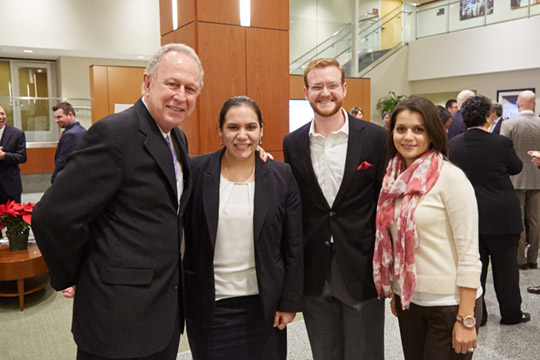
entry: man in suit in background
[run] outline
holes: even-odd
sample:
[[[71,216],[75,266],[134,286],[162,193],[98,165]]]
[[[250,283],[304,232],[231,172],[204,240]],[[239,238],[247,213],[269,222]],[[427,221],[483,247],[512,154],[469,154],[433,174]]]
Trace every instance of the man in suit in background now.
[[[457,97],[457,106],[458,110],[453,114],[452,118],[452,122],[449,128],[448,135],[448,139],[450,140],[454,137],[466,131],[466,127],[463,121],[460,110],[464,102],[469,98],[476,94],[470,90],[462,90]]]
[[[9,200],[21,203],[22,185],[19,164],[25,163],[27,159],[26,152],[26,142],[24,132],[16,128],[6,124],[7,118],[4,108],[0,106],[0,204],[4,204]]]
[[[192,185],[186,137],[178,127],[193,113],[203,82],[203,70],[197,55],[190,47],[182,44],[168,44],[159,49],[149,62],[143,77],[143,96],[128,110],[102,118],[89,129],[62,172],[35,206],[32,223],[37,242],[48,267],[52,286],[58,291],[77,284],[74,302],[72,331],[78,347],[77,359],[176,359],[180,334],[184,322],[180,249],[183,229],[183,214]]]
[[[314,359],[384,359],[384,300],[378,300],[373,280],[372,264],[375,230],[375,212],[386,164],[385,149],[386,130],[379,126],[355,118],[342,109],[342,102],[347,92],[343,67],[335,59],[314,59],[306,68],[304,74],[304,94],[314,111],[314,120],[285,137],[283,145],[285,161],[290,164],[300,189],[302,201],[304,248],[304,317]]]
[[[51,179],[51,183],[53,183],[57,175],[65,166],[68,156],[77,146],[82,139],[86,131],[86,130],[75,117],[75,111],[72,105],[67,102],[61,102],[53,107],[55,121],[60,128],[64,129],[58,142],[55,157],[55,167]]]
[[[448,99],[445,105],[446,110],[453,116],[458,110],[458,108],[457,101],[454,99]]]
[[[498,134],[500,134],[500,131],[502,123],[504,119],[502,117],[503,112],[503,108],[501,104],[497,103],[492,103],[491,112],[491,116],[493,120],[491,126],[491,133]]]
[[[518,116],[514,118],[506,120],[502,123],[500,134],[508,137],[512,139],[517,153],[524,165],[521,173],[511,177],[512,182],[520,201],[522,219],[524,219],[526,209],[527,221],[529,225],[529,234],[528,238],[530,246],[527,251],[526,236],[525,232],[521,233],[518,250],[518,265],[523,270],[529,268],[536,269],[538,262],[538,250],[540,239],[540,173],[537,168],[530,160],[530,156],[527,151],[536,149],[540,141],[540,118],[535,116],[534,112],[536,101],[536,95],[531,91],[527,90],[522,92],[518,95],[517,104],[519,112]]]

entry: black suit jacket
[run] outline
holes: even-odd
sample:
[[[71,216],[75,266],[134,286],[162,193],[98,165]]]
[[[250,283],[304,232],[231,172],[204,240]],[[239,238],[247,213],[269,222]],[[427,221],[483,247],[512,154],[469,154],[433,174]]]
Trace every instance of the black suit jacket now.
[[[63,132],[58,142],[56,151],[55,156],[55,167],[51,177],[51,183],[53,183],[56,177],[60,171],[64,168],[67,161],[67,158],[80,142],[87,130],[77,121],[69,125]]]
[[[277,310],[285,312],[301,312],[303,281],[303,247],[301,221],[301,207],[299,190],[289,165],[276,161],[261,162],[257,154],[256,159],[253,226],[257,280],[261,304],[266,321],[271,321]],[[193,193],[186,212],[186,244],[184,258],[186,303],[186,318],[199,326],[206,327],[211,326],[214,314],[215,289],[213,263],[218,223],[222,150],[213,153],[192,158],[191,163],[193,175]]]
[[[184,187],[179,206],[172,155],[162,133],[140,99],[134,106],[123,112],[105,117],[90,128],[62,172],[36,205],[33,213],[32,224],[36,239],[48,267],[52,285],[57,291],[77,284],[74,302],[72,331],[76,342],[82,350],[103,357],[144,357],[162,350],[171,340],[179,312],[183,323],[181,283],[180,245],[183,227],[182,217],[191,188],[191,178],[186,138],[177,127],[171,131],[173,140],[176,144],[184,178]]]
[[[500,134],[501,126],[504,120],[502,117],[501,117],[492,131],[492,133],[496,134]]]
[[[375,216],[378,197],[386,165],[385,139],[387,131],[381,127],[355,118],[348,114],[349,124],[349,137],[344,174],[341,185],[332,207],[329,206],[321,190],[314,172],[310,154],[309,131],[310,123],[285,136],[283,145],[285,161],[291,165],[295,177],[301,191],[303,220],[303,233],[305,245],[304,257],[305,293],[314,296],[320,294],[327,277],[330,255],[330,237],[333,236],[335,256],[347,290],[356,300],[366,300],[377,296],[373,281],[372,261],[375,235]],[[358,171],[358,166],[365,161],[373,165],[367,169]]]
[[[449,140],[462,133],[466,131],[466,126],[464,123],[460,110],[458,110],[452,117],[452,122],[449,128],[448,137]]]
[[[519,234],[522,230],[521,212],[518,198],[511,183],[510,176],[521,172],[523,164],[514,149],[512,140],[504,136],[489,133],[480,129],[471,129],[453,138],[449,143],[449,159],[464,171],[474,188],[479,210],[479,234],[487,235]]]
[[[0,162],[0,183],[8,197],[12,197],[22,193],[22,185],[19,164],[21,163],[25,163],[27,159],[26,150],[26,144],[25,135],[23,131],[17,128],[5,124],[4,134],[0,140],[0,145],[6,154],[4,158]]]

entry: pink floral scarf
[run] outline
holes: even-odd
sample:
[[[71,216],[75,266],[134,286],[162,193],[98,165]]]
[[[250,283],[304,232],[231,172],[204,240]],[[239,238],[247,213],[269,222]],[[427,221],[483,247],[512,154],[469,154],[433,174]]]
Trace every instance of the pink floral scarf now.
[[[401,155],[397,154],[390,160],[383,181],[378,203],[376,219],[376,237],[373,261],[374,281],[379,297],[392,297],[391,274],[399,284],[401,301],[403,310],[408,309],[416,284],[416,272],[414,250],[418,243],[414,215],[419,199],[430,191],[438,179],[443,163],[443,156],[434,150],[430,150],[424,154],[410,165],[407,169],[403,170]],[[394,222],[397,226],[397,238],[392,241],[389,231],[389,225]],[[397,219],[394,221],[395,207],[396,198],[403,198]]]

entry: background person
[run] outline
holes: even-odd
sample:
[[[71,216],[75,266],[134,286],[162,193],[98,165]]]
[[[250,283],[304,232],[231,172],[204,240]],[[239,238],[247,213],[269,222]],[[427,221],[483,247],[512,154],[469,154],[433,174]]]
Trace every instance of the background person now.
[[[143,76],[143,96],[128,110],[102,118],[90,128],[62,172],[34,208],[32,223],[35,236],[48,268],[52,287],[59,291],[77,284],[74,300],[72,332],[78,346],[77,359],[176,359],[183,320],[183,303],[180,248],[183,229],[183,216],[192,185],[186,137],[178,127],[193,113],[203,82],[203,70],[197,55],[190,47],[182,44],[169,44],[160,48],[150,60]]]
[[[363,119],[363,112],[362,108],[358,107],[353,107],[350,112],[352,116],[353,116],[358,119]]]
[[[389,125],[392,112],[384,112],[382,115],[382,117],[383,127],[388,130],[389,129]]]
[[[55,167],[51,179],[51,183],[53,183],[57,175],[65,166],[68,156],[77,146],[86,132],[86,130],[75,117],[75,110],[71,104],[67,102],[62,102],[52,107],[56,124],[63,130],[57,145],[55,157]]]
[[[443,107],[439,105],[436,107],[438,111],[440,119],[443,125],[443,130],[444,130],[446,134],[448,134],[449,128],[452,122],[452,117],[451,113],[447,111],[444,107]]]
[[[27,159],[25,134],[21,130],[6,124],[7,119],[5,109],[0,106],[0,204],[4,204],[9,200],[21,203],[22,185],[19,164],[25,163]]]
[[[187,209],[185,265],[186,317],[190,346],[194,359],[286,359],[286,325],[294,319],[295,313],[301,311],[303,283],[303,254],[301,205],[299,190],[289,165],[271,160],[265,163],[256,155],[256,148],[262,139],[263,125],[261,113],[256,103],[246,96],[229,98],[220,110],[219,129],[224,148],[214,153],[195,157],[191,161],[193,176],[193,193]]]
[[[392,312],[397,315],[405,359],[470,359],[477,344],[477,323],[475,329],[475,319],[481,316],[481,291],[480,282],[481,264],[478,251],[478,218],[476,201],[473,188],[462,171],[447,160],[447,140],[435,106],[425,98],[411,96],[398,104],[392,115],[387,143],[390,159],[378,201],[376,242],[373,262],[375,284],[380,296],[391,297]]]
[[[452,117],[459,109],[458,108],[457,100],[453,99],[448,99],[445,105],[445,109],[451,114]]]
[[[519,271],[517,261],[517,251],[520,234],[523,230],[520,214],[519,200],[510,181],[510,175],[518,174],[522,170],[523,164],[514,150],[512,141],[506,137],[489,133],[487,127],[491,113],[492,104],[490,100],[483,96],[477,96],[467,99],[461,109],[462,117],[467,128],[466,132],[455,137],[449,143],[449,159],[464,171],[474,188],[478,206],[479,218],[479,246],[482,265],[481,281],[484,295],[489,262],[491,258],[493,280],[501,317],[500,324],[517,324],[530,320],[530,314],[521,312],[522,301],[519,286]],[[484,299],[481,326],[487,322],[488,314]]]
[[[469,90],[462,90],[457,97],[457,105],[458,109],[452,117],[452,122],[449,128],[448,137],[449,140],[458,135],[465,132],[466,128],[463,121],[460,110],[463,103],[469,98],[476,95],[473,91]]]

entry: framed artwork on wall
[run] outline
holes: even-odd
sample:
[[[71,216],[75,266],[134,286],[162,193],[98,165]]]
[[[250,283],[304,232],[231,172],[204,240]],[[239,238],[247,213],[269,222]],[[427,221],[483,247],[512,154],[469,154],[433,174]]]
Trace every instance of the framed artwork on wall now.
[[[493,13],[493,0],[461,0],[460,5],[460,20],[464,20],[480,16],[488,15]]]
[[[514,117],[518,115],[519,111],[517,107],[517,99],[519,94],[523,91],[529,90],[535,93],[535,88],[525,88],[521,89],[499,90],[497,92],[497,102],[503,105],[503,118],[505,119]]]

